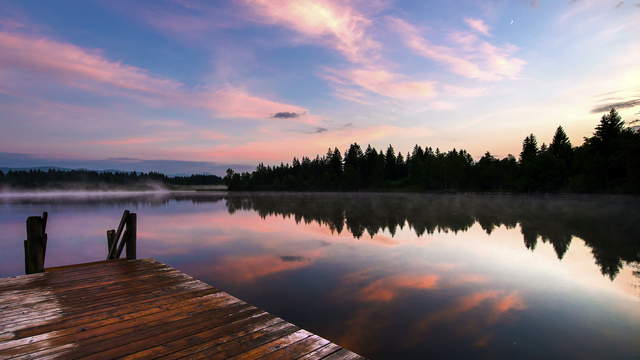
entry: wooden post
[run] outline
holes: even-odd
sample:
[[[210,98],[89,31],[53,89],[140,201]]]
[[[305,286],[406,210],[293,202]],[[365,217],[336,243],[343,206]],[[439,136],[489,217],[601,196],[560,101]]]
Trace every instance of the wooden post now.
[[[127,209],[124,212],[117,230],[107,230],[108,252],[107,260],[119,259],[126,245],[126,253],[127,259],[137,259],[137,253],[136,249],[137,241],[137,217],[135,213],[130,213]]]
[[[130,213],[128,217],[127,222],[128,237],[126,238],[127,242],[126,247],[126,253],[127,259],[131,260],[136,259],[137,233],[137,217],[136,213]]]
[[[107,252],[109,252],[113,245],[113,243],[115,240],[115,238],[116,230],[112,229],[110,230],[108,230],[106,234],[107,236],[108,245]]]
[[[25,249],[26,261],[26,273],[28,274],[44,272],[45,247],[44,242],[43,225],[43,221],[42,217],[36,216],[27,217],[26,225],[27,237]]]
[[[30,256],[29,252],[28,241],[26,240],[23,241],[24,248],[24,252],[25,268],[25,274],[30,274],[30,264],[29,260]]]
[[[120,221],[119,225],[115,234],[115,239],[110,246],[107,258],[107,260],[114,259],[118,258],[115,256],[118,252],[117,245],[118,247],[118,242],[122,233],[123,229],[124,231],[125,222],[129,214],[129,210],[124,210],[123,214]]]
[[[43,248],[43,264],[44,264],[46,257],[46,253],[48,237],[46,231],[47,222],[48,218],[48,212],[43,212],[42,219]]]
[[[127,239],[129,235],[129,229],[126,227],[122,236],[122,238],[119,243],[117,247],[116,252],[113,258],[114,259],[119,259],[125,246],[127,242]]]

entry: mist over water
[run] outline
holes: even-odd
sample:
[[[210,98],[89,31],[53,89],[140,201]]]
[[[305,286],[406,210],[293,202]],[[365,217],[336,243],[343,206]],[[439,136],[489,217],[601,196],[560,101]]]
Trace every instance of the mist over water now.
[[[124,208],[138,213],[138,257],[153,257],[352,350],[375,359],[470,358],[537,358],[628,359],[640,354],[637,336],[640,332],[640,200],[629,196],[545,196],[330,193],[177,193],[173,192],[87,193],[0,197],[0,276],[20,275],[23,270],[22,244],[25,217],[49,211],[47,266],[99,260],[106,256],[106,230],[116,227]]]
[[[126,198],[138,196],[164,195],[169,193],[170,191],[166,189],[157,189],[159,190],[137,191],[130,191],[124,190],[120,191],[116,190],[94,191],[86,190],[57,190],[53,191],[49,190],[43,191],[0,191],[0,199],[22,199],[45,198],[74,198],[78,199],[101,198],[112,198],[116,197],[121,198]]]

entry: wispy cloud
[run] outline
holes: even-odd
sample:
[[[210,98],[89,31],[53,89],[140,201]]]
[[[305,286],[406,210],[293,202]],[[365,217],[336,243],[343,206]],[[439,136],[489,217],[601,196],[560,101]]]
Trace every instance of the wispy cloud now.
[[[517,78],[526,63],[523,59],[516,58],[512,54],[518,49],[513,45],[495,46],[471,33],[460,32],[452,34],[451,39],[457,46],[437,45],[423,36],[419,28],[399,18],[390,17],[389,21],[391,26],[401,37],[407,46],[420,56],[433,60],[446,66],[454,73],[467,78],[485,81],[494,81]]]
[[[168,106],[211,110],[214,116],[232,118],[267,119],[278,113],[287,113],[306,114],[288,118],[309,122],[315,118],[308,114],[309,110],[301,107],[258,96],[237,87],[224,87],[217,89],[191,89],[178,81],[154,75],[143,69],[108,59],[98,50],[92,50],[55,40],[12,32],[0,32],[0,65],[5,73],[27,76],[39,75],[38,81],[49,83],[56,82],[65,86],[106,95],[124,98],[156,106]],[[12,85],[5,83],[2,87],[5,93],[12,93]]]
[[[317,120],[317,118],[307,114],[309,110],[299,106],[284,103],[253,95],[240,88],[230,87],[225,88],[202,95],[200,101],[203,106],[213,111],[215,116],[225,118],[238,118],[261,119],[275,118],[276,119],[301,120],[305,122],[312,122]],[[272,114],[295,114],[298,116],[275,116]]]
[[[388,65],[383,65],[380,52],[383,45],[372,36],[371,32],[374,22],[350,2],[343,2],[327,0],[316,1],[308,0],[297,1],[275,0],[244,0],[245,4],[251,9],[254,16],[258,21],[286,27],[296,32],[299,37],[308,42],[320,43],[339,52],[355,66],[340,70],[327,68],[321,76],[336,85],[335,96],[362,104],[370,104],[367,94],[357,89],[358,87],[372,93],[395,99],[419,99],[430,98],[435,95],[435,82],[427,80],[410,80],[405,76],[390,70]]]
[[[470,28],[486,36],[490,36],[490,29],[488,25],[481,19],[469,18],[465,18],[464,20]]]
[[[388,71],[383,68],[371,67],[342,70],[333,69],[327,68],[323,75],[326,79],[343,86],[356,85],[370,92],[392,98],[397,99],[420,99],[431,98],[436,95],[436,81],[417,81],[405,79],[403,75]],[[352,90],[350,92],[346,92],[345,95],[357,98],[362,93]]]
[[[107,59],[98,50],[86,50],[77,46],[43,38],[8,32],[0,32],[0,65],[7,71],[17,71],[25,73],[36,73],[44,77],[55,79],[69,86],[98,91],[98,87],[108,87],[129,93],[140,94],[146,96],[167,96],[182,92],[180,83],[169,79],[152,76],[145,70]]]
[[[630,100],[609,103],[605,104],[602,104],[595,107],[590,111],[593,113],[599,113],[608,111],[614,108],[618,109],[629,108],[637,106],[640,106],[640,99],[632,99]]]
[[[368,18],[347,2],[326,0],[302,0],[298,1],[278,0],[241,0],[250,10],[255,20],[261,22],[280,25],[293,30],[300,35],[307,41],[319,42],[339,52],[353,62],[361,63],[369,61],[373,50],[377,49],[381,45],[366,34],[372,23]]]

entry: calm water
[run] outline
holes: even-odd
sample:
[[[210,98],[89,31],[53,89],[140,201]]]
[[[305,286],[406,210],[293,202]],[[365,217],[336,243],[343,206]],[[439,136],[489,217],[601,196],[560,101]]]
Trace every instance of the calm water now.
[[[620,197],[530,197],[475,195],[364,194],[116,194],[112,196],[72,197],[0,198],[0,277],[23,273],[22,243],[26,217],[49,211],[47,266],[99,260],[106,256],[106,230],[116,226],[123,208],[138,212],[138,257],[154,257],[296,324],[373,359],[484,358],[553,359],[557,358],[640,359],[640,199]]]

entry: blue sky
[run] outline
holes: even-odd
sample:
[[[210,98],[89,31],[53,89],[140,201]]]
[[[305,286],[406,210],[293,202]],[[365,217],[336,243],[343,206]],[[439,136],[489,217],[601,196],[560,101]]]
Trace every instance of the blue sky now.
[[[575,145],[591,133],[604,108],[616,104],[627,123],[640,117],[640,1],[579,0],[557,1],[515,1],[261,0],[212,1],[184,0],[146,1],[21,1],[2,1],[0,15],[0,151],[34,159],[74,161],[125,158],[245,164],[287,162],[294,156],[323,154],[329,146],[345,149],[352,141],[381,148],[393,143],[397,151],[407,152],[416,144],[444,149],[465,148],[477,157],[488,151],[499,156],[519,153],[521,140],[533,131],[541,142],[548,142],[558,124],[564,126]]]

